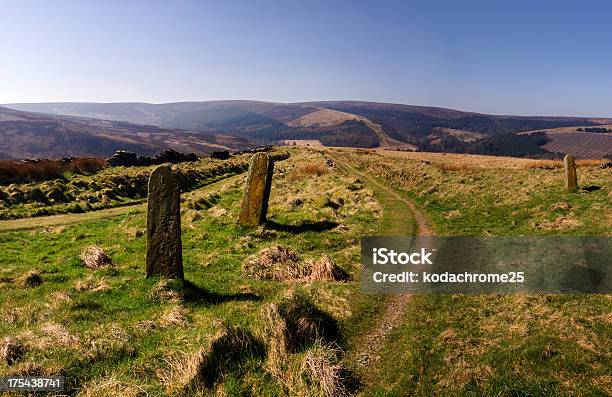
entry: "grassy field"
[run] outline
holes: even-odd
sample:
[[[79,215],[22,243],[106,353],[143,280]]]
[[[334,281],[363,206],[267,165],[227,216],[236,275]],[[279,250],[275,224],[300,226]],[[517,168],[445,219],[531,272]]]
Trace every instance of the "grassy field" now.
[[[415,295],[406,311],[404,324],[387,338],[385,351],[364,394],[377,396],[430,395],[610,395],[612,391],[612,302],[609,295],[511,295],[505,296]],[[608,236],[612,235],[612,171],[590,166],[579,168],[579,184],[589,189],[568,195],[563,189],[562,168],[534,169],[530,161],[476,156],[441,155],[363,152],[359,154],[342,151],[339,155],[362,172],[371,175],[409,197],[427,212],[438,234],[453,236],[557,235]]]
[[[416,295],[401,310],[402,322],[382,337],[380,358],[364,366],[359,360],[365,337],[379,326],[390,300],[359,293],[359,238],[365,235],[414,235],[418,226],[403,200],[408,197],[425,213],[437,235],[612,235],[612,172],[592,165],[579,168],[579,185],[591,187],[576,194],[564,194],[560,169],[517,160],[472,156],[436,155],[346,150],[327,153],[305,148],[291,148],[292,157],[276,163],[267,226],[250,230],[236,225],[245,175],[196,178],[194,190],[182,195],[182,237],[186,283],[144,278],[146,215],[142,206],[125,207],[114,213],[65,214],[57,218],[37,218],[0,222],[0,340],[5,359],[0,363],[0,375],[57,374],[67,376],[69,395],[89,396],[294,395],[328,396],[358,393],[365,396],[404,395],[612,395],[612,303],[609,296],[515,295],[502,296]],[[110,257],[114,265],[93,269],[85,267],[79,256],[90,245],[100,246]],[[349,166],[330,162],[330,154]],[[138,176],[146,167],[128,170]]]
[[[236,225],[242,191],[243,177],[228,186],[198,190],[186,195],[182,214],[183,244],[186,284],[144,278],[145,214],[140,210],[101,219],[22,231],[6,231],[0,234],[0,299],[3,303],[0,315],[0,333],[5,345],[20,346],[24,354],[10,365],[0,364],[0,374],[61,374],[67,377],[70,393],[87,396],[118,395],[192,395],[202,393],[225,393],[231,395],[278,395],[290,390],[320,390],[316,374],[320,367],[340,371],[342,337],[315,334],[287,346],[270,346],[270,312],[290,317],[296,310],[304,319],[315,318],[317,323],[341,324],[353,316],[350,301],[356,292],[355,282],[297,279],[267,280],[245,275],[241,269],[251,256],[258,259],[261,250],[279,245],[299,255],[300,265],[326,260],[354,279],[358,269],[358,237],[374,231],[381,210],[372,193],[360,182],[325,164],[323,155],[300,152],[288,160],[277,163],[266,229],[243,229]],[[102,246],[115,265],[94,270],[85,267],[78,255],[92,244]],[[216,362],[213,369],[206,363],[226,349],[238,346],[241,352],[228,363]],[[292,381],[278,375],[279,371],[295,374]],[[281,362],[270,352],[280,350]]]

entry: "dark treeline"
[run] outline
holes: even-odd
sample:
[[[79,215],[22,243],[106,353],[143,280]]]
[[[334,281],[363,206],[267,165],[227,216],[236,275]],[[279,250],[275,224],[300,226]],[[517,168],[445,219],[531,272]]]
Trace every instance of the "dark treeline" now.
[[[420,151],[444,152],[474,154],[502,156],[521,157],[554,159],[561,158],[563,154],[549,151],[541,147],[547,143],[548,139],[544,133],[522,134],[522,135],[510,133],[485,138],[472,142],[467,143],[462,141],[457,138],[450,136],[441,137],[435,144],[424,140],[417,143]]]
[[[577,131],[581,132],[600,133],[611,133],[612,131],[612,129],[602,128],[604,127],[588,127],[584,128],[578,128]]]

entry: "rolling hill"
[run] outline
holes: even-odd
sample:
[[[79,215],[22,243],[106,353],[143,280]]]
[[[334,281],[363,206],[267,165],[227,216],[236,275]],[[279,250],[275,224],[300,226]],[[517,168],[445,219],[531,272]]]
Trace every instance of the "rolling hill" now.
[[[26,112],[0,107],[0,138],[3,144],[0,150],[0,159],[18,159],[32,157],[51,158],[69,156],[109,156],[117,150],[128,150],[147,155],[152,155],[167,149],[172,149],[183,152],[192,152],[201,155],[217,150],[237,150],[251,147],[256,144],[247,139],[212,133],[175,129],[166,129],[151,125],[139,125],[126,122]]]
[[[443,108],[357,101],[333,101],[290,103],[280,103],[240,100],[185,102],[161,104],[135,103],[59,103],[13,104],[7,106],[17,110],[58,114],[68,116],[93,118],[143,124],[151,124],[163,128],[205,131],[209,133],[229,135],[267,143],[302,140],[317,140],[325,146],[381,147],[393,149],[441,151],[475,153],[528,155],[537,156],[552,154],[546,145],[548,138],[540,139],[514,137],[519,132],[581,126],[594,126],[611,123],[612,119],[570,117],[490,115]],[[569,151],[581,151],[581,139],[574,139],[570,146],[562,146]],[[485,145],[474,142],[482,139]]]

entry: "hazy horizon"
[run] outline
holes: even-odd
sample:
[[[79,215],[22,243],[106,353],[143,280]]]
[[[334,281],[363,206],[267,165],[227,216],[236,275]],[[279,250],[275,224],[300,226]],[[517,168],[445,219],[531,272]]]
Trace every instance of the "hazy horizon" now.
[[[500,113],[488,113],[455,107],[435,106],[426,104],[406,103],[382,101],[369,101],[358,99],[342,99],[320,100],[306,101],[286,102],[270,100],[248,99],[234,99],[190,100],[186,100],[167,102],[124,101],[110,102],[84,101],[58,101],[36,102],[22,102],[0,103],[0,106],[10,107],[10,105],[25,105],[48,104],[138,104],[159,105],[183,103],[210,102],[224,102],[239,101],[260,102],[284,104],[296,104],[318,102],[360,102],[383,103],[412,106],[430,107],[448,109],[470,113],[485,114],[495,116],[506,116],[545,117],[571,117],[594,118],[612,118],[612,110],[609,115],[591,115],[555,114],[532,114],[528,115],[524,114]]]
[[[331,2],[231,2],[190,2],[172,3],[136,1],[126,4],[116,1],[89,3],[72,1],[46,2],[23,2],[6,0],[0,20],[3,27],[3,61],[0,65],[0,76],[6,76],[0,84],[0,103],[91,102],[132,102],[161,103],[224,100],[255,100],[286,103],[337,100],[369,101],[449,108],[471,112],[502,115],[612,117],[612,54],[606,51],[612,36],[608,20],[612,5],[606,2],[560,4],[556,2],[516,2],[506,4],[481,1],[456,2]]]

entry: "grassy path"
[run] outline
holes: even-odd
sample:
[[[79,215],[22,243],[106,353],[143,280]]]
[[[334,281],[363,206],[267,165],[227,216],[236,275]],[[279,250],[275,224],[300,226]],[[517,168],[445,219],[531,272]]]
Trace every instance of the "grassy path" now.
[[[13,219],[15,220],[4,220],[0,221],[0,232],[31,229],[45,227],[54,227],[89,221],[104,219],[132,212],[136,213],[146,211],[146,203],[135,204],[83,213],[76,213],[55,215],[40,217]],[[214,189],[221,188],[236,181],[245,174],[244,173],[235,175],[219,180],[187,194],[197,194]]]
[[[434,236],[434,231],[425,213],[418,209],[412,202],[390,188],[385,186],[373,178],[360,172],[352,166],[333,156],[334,161],[345,171],[363,180],[372,190],[383,208],[383,214],[379,234],[387,236],[408,236],[412,235],[425,236]],[[352,357],[359,367],[363,367],[364,394],[368,394],[368,386],[377,374],[377,365],[380,361],[386,339],[390,333],[402,324],[406,317],[405,315],[411,296],[407,294],[394,294],[387,297],[382,311],[377,318],[373,327],[362,334],[354,345],[358,347],[357,351],[351,353]]]

